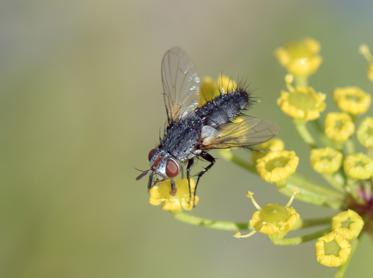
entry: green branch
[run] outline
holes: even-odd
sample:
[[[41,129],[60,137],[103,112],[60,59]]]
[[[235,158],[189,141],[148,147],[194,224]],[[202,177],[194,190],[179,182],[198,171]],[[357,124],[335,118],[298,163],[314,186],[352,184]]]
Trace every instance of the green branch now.
[[[276,238],[271,238],[272,242],[276,245],[286,246],[287,245],[299,245],[299,244],[308,242],[318,238],[322,236],[330,230],[330,227],[328,227],[328,228],[320,230],[316,232],[297,237],[285,238],[280,239]]]

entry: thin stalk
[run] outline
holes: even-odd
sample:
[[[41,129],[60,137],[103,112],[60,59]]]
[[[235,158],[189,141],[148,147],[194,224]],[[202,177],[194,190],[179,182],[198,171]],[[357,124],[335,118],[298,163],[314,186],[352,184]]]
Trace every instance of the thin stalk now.
[[[315,148],[316,146],[316,142],[312,135],[308,129],[306,123],[302,121],[294,121],[295,126],[297,131],[301,137],[310,148]]]
[[[248,222],[238,222],[230,221],[214,220],[206,218],[198,217],[185,212],[179,212],[177,213],[172,213],[175,219],[187,224],[198,226],[210,229],[226,231],[236,232],[240,230],[249,230]],[[330,222],[330,217],[328,218],[322,218],[304,219],[301,226],[298,228],[300,229],[329,224]]]
[[[271,238],[272,242],[276,245],[286,246],[289,245],[299,245],[299,244],[308,242],[318,238],[322,236],[330,230],[330,227],[328,227],[328,228],[320,230],[319,231],[304,235],[296,237],[286,238],[279,239],[277,238]]]

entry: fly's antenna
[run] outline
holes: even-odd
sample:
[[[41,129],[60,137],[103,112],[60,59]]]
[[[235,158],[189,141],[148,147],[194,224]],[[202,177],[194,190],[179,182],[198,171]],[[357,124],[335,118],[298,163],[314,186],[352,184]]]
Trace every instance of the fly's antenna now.
[[[136,180],[140,180],[141,179],[145,176],[146,176],[149,171],[149,169],[147,170],[143,170],[136,168],[134,169],[140,172],[141,172],[140,175],[139,174],[136,178]]]

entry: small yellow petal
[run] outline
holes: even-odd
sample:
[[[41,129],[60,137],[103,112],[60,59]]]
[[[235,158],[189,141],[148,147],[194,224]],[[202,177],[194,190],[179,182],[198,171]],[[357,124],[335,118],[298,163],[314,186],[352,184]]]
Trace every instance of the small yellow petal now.
[[[357,87],[344,87],[335,89],[334,94],[334,100],[339,108],[344,112],[348,113],[352,115],[359,115],[367,112],[370,106],[371,102],[371,98],[369,94]]]
[[[333,231],[321,237],[317,241],[315,246],[316,248],[316,258],[319,263],[325,266],[332,267],[338,267],[346,263],[351,253],[351,245],[349,241],[337,232]]]
[[[307,121],[314,120],[320,117],[320,113],[324,111],[326,107],[325,100],[326,96],[324,94],[316,92],[313,88],[307,87],[299,87],[291,92],[283,91],[280,96],[277,102],[282,111],[289,116],[295,119],[300,120]]]
[[[310,158],[313,169],[317,172],[323,174],[332,174],[336,172],[341,166],[343,157],[341,153],[329,147],[325,147],[327,148],[313,149],[311,152]]]
[[[294,151],[281,150],[283,151],[271,152],[267,153],[266,155],[258,159],[256,165],[257,170],[259,175],[266,181],[272,183],[281,183],[287,179],[291,175],[296,171],[299,162],[299,158]]]
[[[356,211],[351,210],[347,210],[339,213],[332,218],[332,227],[334,231],[336,231],[342,235],[348,240],[352,240],[358,237],[364,225],[364,222],[360,215],[355,212]]]
[[[273,138],[265,142],[255,146],[255,150],[253,150],[251,154],[252,156],[252,161],[255,162],[256,162],[256,160],[264,156],[269,152],[276,151],[280,151],[284,150],[285,145],[284,141],[278,138]]]
[[[327,137],[333,141],[337,143],[342,143],[346,141],[351,137],[355,130],[355,127],[353,122],[349,114],[340,112],[332,112],[327,114],[325,121],[325,127],[324,131]]]
[[[344,165],[344,170],[348,177],[358,180],[363,180],[371,178],[373,174],[373,161],[370,157],[363,153],[356,153],[354,154],[349,155],[345,158]]]

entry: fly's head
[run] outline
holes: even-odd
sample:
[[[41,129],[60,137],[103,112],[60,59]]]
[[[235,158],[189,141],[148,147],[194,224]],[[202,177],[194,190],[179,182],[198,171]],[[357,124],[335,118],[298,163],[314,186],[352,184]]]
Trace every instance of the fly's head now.
[[[150,164],[150,169],[144,172],[136,178],[139,179],[146,175],[150,171],[148,186],[148,190],[156,183],[164,180],[168,178],[172,178],[176,177],[179,173],[180,169],[179,163],[167,152],[159,148],[155,148],[150,150],[148,155],[148,159]]]

